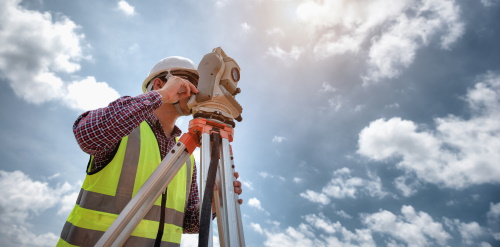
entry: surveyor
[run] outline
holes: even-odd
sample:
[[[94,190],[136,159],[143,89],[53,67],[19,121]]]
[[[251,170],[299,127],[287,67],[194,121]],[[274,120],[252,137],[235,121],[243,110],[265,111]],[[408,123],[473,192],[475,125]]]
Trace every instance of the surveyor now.
[[[180,116],[189,115],[188,100],[192,93],[197,93],[198,73],[195,64],[187,58],[174,56],[160,60],[152,69],[142,85],[143,93],[135,97],[124,96],[111,103],[106,107],[86,112],[79,116],[74,124],[73,129],[77,141],[82,150],[91,155],[87,167],[87,174],[75,205],[64,226],[57,246],[93,246],[100,238],[174,145],[181,131],[175,124]],[[124,246],[154,246],[161,243],[161,246],[179,246],[182,233],[197,233],[199,228],[199,199],[196,166],[192,155],[169,184],[166,191],[155,203],[127,240]],[[241,194],[241,183],[234,181],[234,193]]]

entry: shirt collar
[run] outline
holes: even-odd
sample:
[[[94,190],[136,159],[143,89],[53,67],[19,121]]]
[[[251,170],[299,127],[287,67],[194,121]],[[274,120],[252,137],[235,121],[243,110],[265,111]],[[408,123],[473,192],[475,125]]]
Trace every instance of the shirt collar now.
[[[155,130],[165,135],[162,126],[160,122],[157,117],[153,115],[146,119],[146,120],[151,127]],[[182,133],[182,132],[178,126],[176,125],[175,124],[170,137],[179,137]]]

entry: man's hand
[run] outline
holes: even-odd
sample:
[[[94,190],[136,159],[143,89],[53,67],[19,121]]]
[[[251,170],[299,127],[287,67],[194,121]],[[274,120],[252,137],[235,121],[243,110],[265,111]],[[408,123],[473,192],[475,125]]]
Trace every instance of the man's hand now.
[[[154,82],[154,89],[158,91],[162,96],[162,102],[171,104],[175,103],[184,98],[191,96],[191,92],[198,93],[198,91],[194,85],[186,79],[176,76],[170,76],[165,84],[160,78],[156,78]]]
[[[239,196],[242,192],[242,185],[240,181],[236,180],[234,182],[233,180],[234,192],[237,193]],[[234,172],[234,175],[236,179],[239,177],[239,173],[238,172]],[[242,204],[244,200],[240,199],[238,201],[239,204]],[[214,186],[214,190],[218,190],[218,188],[216,184]],[[215,210],[215,208],[216,207],[212,206],[212,209]]]
[[[238,194],[239,196],[242,192],[242,185],[240,181],[236,180],[236,181],[233,182],[234,190],[234,192]],[[236,179],[238,179],[239,175],[239,173],[237,172],[235,172],[234,175]],[[244,200],[240,199],[238,201],[239,204],[242,204]]]

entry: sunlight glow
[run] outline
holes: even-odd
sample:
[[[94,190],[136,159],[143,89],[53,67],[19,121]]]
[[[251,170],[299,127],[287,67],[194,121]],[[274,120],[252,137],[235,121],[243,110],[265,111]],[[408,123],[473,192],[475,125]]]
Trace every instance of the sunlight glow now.
[[[310,20],[313,17],[319,12],[321,11],[321,6],[320,6],[314,2],[305,2],[307,3],[300,4],[297,8],[296,13],[299,18],[304,21]]]

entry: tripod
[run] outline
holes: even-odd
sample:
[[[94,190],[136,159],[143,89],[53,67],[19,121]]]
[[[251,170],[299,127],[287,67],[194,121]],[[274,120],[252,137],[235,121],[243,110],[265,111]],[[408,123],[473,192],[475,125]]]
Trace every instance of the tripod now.
[[[136,227],[188,158],[197,147],[201,147],[200,187],[201,191],[200,230],[200,239],[199,246],[212,246],[212,218],[211,206],[213,197],[217,218],[220,242],[221,246],[245,246],[241,216],[238,200],[238,196],[233,190],[234,172],[233,158],[230,143],[233,139],[233,128],[217,120],[201,118],[196,118],[190,121],[188,132],[182,135],[178,143],[162,161],[150,177],[123,210],[97,243],[96,246],[122,246]],[[214,190],[214,184],[217,184],[217,190]]]

